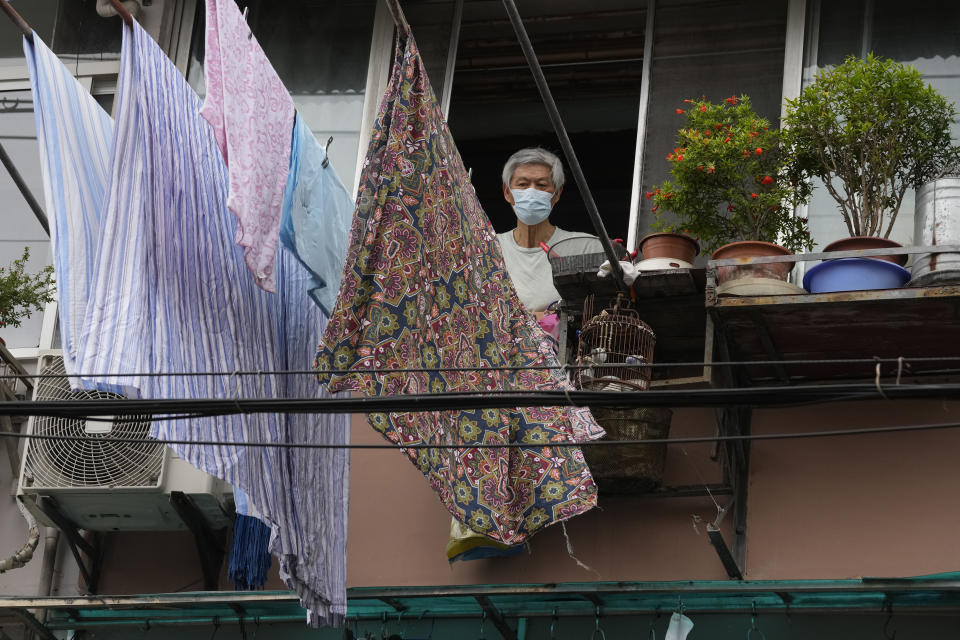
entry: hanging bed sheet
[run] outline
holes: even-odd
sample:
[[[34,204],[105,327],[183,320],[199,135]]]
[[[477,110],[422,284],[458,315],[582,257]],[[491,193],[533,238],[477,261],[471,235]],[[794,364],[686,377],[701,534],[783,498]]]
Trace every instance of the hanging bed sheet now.
[[[87,311],[91,280],[98,251],[99,238],[110,170],[113,123],[110,117],[79,83],[36,33],[32,41],[24,39],[24,50],[30,73],[37,133],[42,167],[44,194],[49,216],[50,238],[57,284],[58,315],[65,372],[72,376],[78,373],[75,362],[79,336]],[[71,388],[80,389],[80,379],[70,377]]]
[[[289,251],[278,250],[275,268],[277,294],[266,293],[249,277],[242,250],[234,244],[236,221],[227,208],[227,172],[210,127],[199,117],[200,100],[162,51],[138,24],[124,28],[109,176],[83,173],[84,190],[106,192],[84,325],[77,345],[77,369],[93,380],[135,388],[146,398],[319,397],[325,394],[310,376],[262,374],[206,376],[188,375],[205,371],[248,372],[307,369],[326,320],[307,295],[310,276]],[[347,516],[348,451],[343,448],[320,449],[229,446],[174,445],[174,450],[193,465],[244,490],[258,513],[272,528],[270,550],[279,560],[281,577],[299,596],[313,624],[342,624],[346,608],[345,559]],[[292,414],[156,420],[150,434],[158,438],[196,441],[349,444],[347,416]],[[35,92],[44,114],[63,100],[78,100],[79,84],[62,82],[53,96]],[[31,67],[35,86],[51,85],[50,74],[58,73],[54,57]],[[47,198],[51,210],[79,205]],[[46,139],[52,138],[47,119],[37,119]],[[139,372],[187,373],[183,376],[149,376]],[[61,180],[44,162],[47,180]],[[79,120],[72,124],[79,129],[91,126]]]
[[[506,273],[495,233],[482,209],[432,91],[416,43],[412,38],[398,46],[389,84],[383,99],[364,166],[341,289],[316,362],[321,380],[329,382],[330,389],[360,391],[368,395],[560,389],[570,388],[541,329],[523,308]],[[369,422],[389,440],[400,445],[427,444],[464,445],[456,449],[406,448],[405,453],[424,474],[451,515],[475,531],[505,544],[516,544],[549,525],[583,513],[596,505],[597,491],[580,448],[566,443],[600,437],[604,433],[586,409],[548,407],[405,413],[369,414]],[[527,443],[523,448],[476,448],[472,443]],[[424,368],[432,371],[373,374],[374,370]],[[559,369],[502,370],[496,367],[525,367],[548,364]]]

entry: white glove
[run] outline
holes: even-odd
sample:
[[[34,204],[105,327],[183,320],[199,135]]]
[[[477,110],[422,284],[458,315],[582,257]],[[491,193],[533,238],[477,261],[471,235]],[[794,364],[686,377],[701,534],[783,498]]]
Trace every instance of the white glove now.
[[[632,262],[620,261],[620,265],[623,272],[623,279],[625,284],[632,285],[638,276],[640,272]],[[602,278],[608,276],[611,272],[611,267],[608,259],[601,264],[597,273],[597,276]]]

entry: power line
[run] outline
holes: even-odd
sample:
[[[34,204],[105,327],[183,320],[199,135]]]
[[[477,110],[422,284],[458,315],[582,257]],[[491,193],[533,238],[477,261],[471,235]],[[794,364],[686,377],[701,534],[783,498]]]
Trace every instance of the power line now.
[[[425,449],[454,450],[467,448],[488,449],[518,449],[567,446],[584,448],[595,447],[685,444],[733,441],[766,441],[831,437],[844,437],[876,434],[944,430],[960,428],[960,423],[951,422],[920,425],[915,424],[884,427],[871,427],[826,431],[731,435],[698,436],[641,440],[599,440],[583,442],[501,443],[415,444],[349,444],[270,442],[212,441],[181,439],[127,438],[88,436],[75,436],[0,432],[0,438],[71,441],[125,444],[154,444],[199,446],[299,449],[413,450]]]
[[[500,371],[554,370],[573,371],[599,367],[606,369],[629,369],[691,367],[723,367],[795,365],[800,366],[862,364],[868,365],[887,364],[908,367],[911,363],[960,362],[960,356],[924,356],[920,357],[886,357],[819,359],[754,360],[740,361],[629,363],[575,364],[428,368],[424,367],[392,368],[314,369],[300,370],[245,370],[223,371],[167,372],[120,372],[96,374],[11,374],[0,375],[0,379],[49,379],[82,378],[93,380],[104,378],[133,377],[213,377],[283,375],[332,375],[363,374],[382,375],[402,373],[458,373]]]
[[[346,397],[155,399],[23,400],[0,402],[0,415],[41,416],[83,418],[88,416],[165,415],[189,414],[193,417],[261,413],[367,413],[457,411],[468,409],[512,409],[522,407],[572,406],[640,408],[645,407],[766,407],[829,402],[880,399],[960,399],[960,384],[936,384],[882,385],[878,381],[868,384],[854,384],[686,389],[653,389],[645,391],[501,390],[486,392],[448,392],[370,397]]]

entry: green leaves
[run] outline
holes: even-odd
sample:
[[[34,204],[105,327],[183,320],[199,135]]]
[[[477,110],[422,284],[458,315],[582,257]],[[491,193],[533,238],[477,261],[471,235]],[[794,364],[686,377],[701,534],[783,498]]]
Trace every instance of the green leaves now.
[[[926,83],[917,69],[889,60],[881,60],[871,54],[864,60],[851,56],[839,67],[818,72],[813,83],[806,87],[796,99],[788,101],[785,119],[786,173],[793,182],[805,182],[814,177],[820,178],[838,204],[851,235],[889,235],[906,191],[956,168],[960,159],[960,149],[951,142],[950,129],[957,116],[954,105]]]
[[[782,168],[783,148],[780,131],[771,128],[769,122],[753,110],[748,96],[730,96],[718,105],[705,100],[684,100],[685,109],[678,109],[678,115],[686,115],[686,125],[677,131],[677,147],[665,158],[671,165],[672,179],[657,186],[646,197],[653,200],[652,210],[658,218],[653,228],[666,231],[682,231],[697,237],[706,252],[735,240],[761,240],[779,243],[792,251],[813,247],[805,220],[798,220],[792,216],[791,208],[809,197],[809,186],[803,182],[792,181]],[[669,222],[666,211],[672,212],[678,222]]]
[[[25,273],[25,266],[30,256],[29,247],[25,247],[22,256],[6,267],[0,267],[0,327],[19,327],[24,317],[28,317],[34,311],[42,311],[44,305],[54,300],[52,285],[54,284],[53,267],[49,265],[35,275]]]

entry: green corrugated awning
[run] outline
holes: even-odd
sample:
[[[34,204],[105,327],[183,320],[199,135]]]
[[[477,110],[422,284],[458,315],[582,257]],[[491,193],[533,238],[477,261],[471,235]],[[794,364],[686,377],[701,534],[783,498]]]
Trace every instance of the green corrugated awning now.
[[[644,614],[673,611],[681,604],[690,612],[744,612],[756,607],[758,611],[828,612],[832,610],[879,610],[888,605],[899,611],[957,610],[960,605],[960,571],[908,578],[868,578],[844,580],[621,582],[476,585],[432,587],[354,588],[348,591],[348,617],[368,621],[401,615],[408,618],[477,618],[486,607],[506,618],[549,616],[593,616],[599,605],[604,616]],[[47,629],[56,630],[123,626],[208,625],[212,622],[237,623],[241,618],[248,622],[297,622],[306,616],[294,593],[286,591],[244,592],[218,592],[39,598],[19,596],[0,598],[0,615],[22,617],[28,609],[47,609]]]

